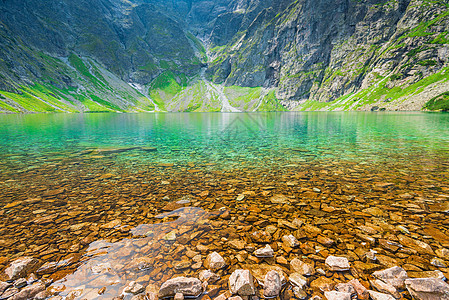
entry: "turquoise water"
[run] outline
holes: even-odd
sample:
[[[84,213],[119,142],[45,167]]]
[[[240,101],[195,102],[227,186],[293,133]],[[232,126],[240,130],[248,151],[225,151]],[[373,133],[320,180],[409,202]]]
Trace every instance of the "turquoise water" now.
[[[447,154],[449,147],[449,114],[420,113],[290,113],[171,113],[149,114],[100,114],[6,115],[0,116],[0,161],[4,164],[13,163],[15,168],[19,166],[25,168],[52,157],[76,155],[86,150],[132,147],[156,147],[158,152],[135,151],[125,151],[116,156],[114,161],[125,166],[156,163],[167,163],[182,164],[188,162],[206,162],[215,163],[223,167],[237,167],[243,163],[250,165],[278,165],[322,159],[342,159],[372,161],[395,159],[407,159],[411,156],[431,158]]]
[[[53,295],[72,296],[76,299],[110,299],[119,295],[130,281],[158,287],[169,278],[180,275],[197,277],[206,255],[215,250],[227,259],[228,266],[218,274],[223,277],[210,294],[212,299],[227,288],[227,278],[237,268],[261,269],[258,258],[244,259],[264,244],[252,238],[255,231],[266,230],[268,224],[278,228],[271,241],[277,255],[290,259],[296,255],[324,269],[323,261],[329,254],[346,255],[352,251],[365,254],[372,246],[362,237],[369,233],[374,238],[398,241],[394,235],[409,231],[411,237],[430,244],[433,249],[448,248],[449,224],[447,220],[449,192],[449,114],[428,113],[203,113],[0,115],[0,256],[11,260],[25,255],[39,258],[43,266],[37,271],[39,277],[54,280],[49,290]],[[278,222],[291,221],[297,218],[322,230],[320,234],[337,242],[329,246],[317,243],[317,236],[302,228],[294,231]],[[403,266],[412,264],[416,259],[407,252],[397,255],[387,249],[379,253]],[[288,251],[280,247],[282,235],[295,234],[303,247]],[[436,255],[419,254],[419,269],[435,270],[429,261]],[[248,244],[244,250],[232,246],[228,241],[237,239]],[[274,260],[264,262],[274,267],[283,265]],[[368,280],[369,274],[359,270],[363,280]],[[199,252],[199,260],[186,253]],[[317,291],[307,289],[309,296]]]

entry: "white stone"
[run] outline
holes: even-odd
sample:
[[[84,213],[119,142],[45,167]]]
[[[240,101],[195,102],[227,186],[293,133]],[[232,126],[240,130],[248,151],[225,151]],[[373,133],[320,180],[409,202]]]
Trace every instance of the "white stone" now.
[[[232,294],[237,294],[241,296],[250,296],[255,294],[254,280],[252,275],[249,271],[249,270],[238,269],[232,273],[229,279],[229,287]]]
[[[289,275],[289,279],[290,283],[300,288],[300,289],[304,289],[307,285],[307,280],[305,277],[298,273],[293,273]]]
[[[369,296],[370,294],[371,299],[376,300],[396,300],[393,296],[386,294],[378,292],[372,291],[373,290],[368,290]]]
[[[271,246],[267,244],[264,248],[257,249],[254,253],[255,256],[260,258],[264,258],[273,257],[274,255],[274,251],[271,247]]]
[[[351,294],[349,293],[334,291],[326,291],[324,294],[327,300],[351,300]]]
[[[226,265],[225,261],[221,255],[216,252],[211,252],[207,257],[204,263],[205,267],[209,269],[214,271],[217,270],[224,268]]]
[[[397,289],[405,289],[404,281],[408,278],[407,272],[402,268],[397,266],[391,268],[379,271],[377,271],[372,274],[374,277],[392,285],[393,286]]]
[[[302,275],[306,276],[310,276],[314,274],[315,272],[313,266],[302,261],[297,258],[294,258],[290,263],[290,265],[293,269],[294,270]]]
[[[178,278],[173,278],[169,280],[162,284],[158,294],[159,298],[172,297],[177,293],[181,293],[185,296],[190,297],[198,297],[202,292],[202,284],[200,280],[196,278],[186,277],[176,277]]]
[[[347,258],[344,257],[328,256],[325,261],[325,265],[332,271],[348,271],[350,268],[349,262]]]
[[[8,281],[15,280],[22,277],[25,277],[33,271],[36,267],[39,261],[37,259],[30,257],[22,257],[17,259],[10,263],[10,265],[4,270],[4,274],[6,275]]]
[[[270,270],[265,276],[264,285],[264,297],[267,298],[273,298],[278,296],[281,290],[281,280],[280,276],[278,272],[274,270]]]
[[[434,278],[417,278],[415,279],[406,279],[405,284],[407,289],[413,298],[419,300],[431,300],[435,299],[442,300],[449,300],[449,284],[440,279]]]

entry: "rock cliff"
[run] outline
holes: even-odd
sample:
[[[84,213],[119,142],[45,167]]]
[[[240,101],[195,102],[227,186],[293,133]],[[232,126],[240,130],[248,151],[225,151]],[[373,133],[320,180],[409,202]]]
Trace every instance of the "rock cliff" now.
[[[448,59],[449,53],[449,5],[447,1],[409,0],[176,0],[169,1],[155,0],[61,0],[21,1],[1,0],[0,6],[0,112],[60,111],[222,111],[233,107],[237,110],[281,110],[286,109],[323,110],[421,110],[429,100],[447,101],[444,93],[449,91]]]

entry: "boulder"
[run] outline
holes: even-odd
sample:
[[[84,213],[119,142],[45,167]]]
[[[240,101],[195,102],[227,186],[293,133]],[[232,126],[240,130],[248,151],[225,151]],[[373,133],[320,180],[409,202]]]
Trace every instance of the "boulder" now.
[[[214,271],[217,270],[224,268],[226,265],[225,261],[221,255],[216,252],[211,252],[207,257],[204,263],[205,267],[209,269]]]
[[[347,258],[344,257],[328,256],[325,261],[325,265],[332,271],[348,271],[350,268],[349,262]]]
[[[29,274],[33,272],[36,268],[39,262],[38,260],[32,257],[24,257],[17,259],[10,263],[10,264],[4,271],[5,276],[7,281],[12,281],[22,277],[26,277]]]
[[[249,270],[238,269],[232,273],[229,279],[229,287],[232,294],[237,294],[241,296],[250,296],[255,294],[254,280],[253,277],[249,271]]]
[[[403,268],[396,266],[391,268],[374,272],[372,275],[376,278],[381,280],[393,286],[397,289],[405,289],[405,285],[404,282],[408,277],[407,273]]]
[[[190,297],[198,297],[202,292],[202,284],[200,280],[196,278],[186,277],[178,277],[169,280],[163,283],[158,293],[159,298],[174,297],[177,293],[181,293],[185,296]]]
[[[449,300],[449,284],[440,279],[434,278],[418,278],[414,279],[406,279],[405,284],[407,289],[413,298],[419,300]]]
[[[264,297],[267,298],[273,298],[278,296],[281,290],[281,281],[280,276],[278,272],[274,270],[271,270],[266,274],[264,282]]]

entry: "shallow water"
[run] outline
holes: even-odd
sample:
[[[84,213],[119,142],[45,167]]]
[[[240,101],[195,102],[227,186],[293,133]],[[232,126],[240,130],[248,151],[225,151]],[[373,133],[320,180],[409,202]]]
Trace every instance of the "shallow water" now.
[[[248,267],[257,275],[273,267],[281,268],[288,275],[292,270],[280,257],[290,260],[297,256],[323,270],[323,258],[330,254],[347,255],[356,269],[350,273],[329,275],[336,283],[354,277],[365,280],[374,266],[367,266],[364,254],[371,249],[377,250],[379,260],[373,263],[379,267],[398,264],[413,272],[440,269],[447,274],[449,270],[429,264],[437,250],[449,246],[449,224],[447,216],[449,197],[449,114],[417,113],[252,113],[97,114],[9,115],[0,116],[0,255],[10,259],[26,255],[34,256],[47,263],[37,274],[55,281],[50,288],[55,293],[80,295],[76,299],[97,297],[107,299],[120,294],[125,284],[132,280],[157,286],[173,276],[182,274],[196,276],[204,267],[200,264],[211,251],[217,251],[227,259],[228,265],[210,296],[227,287],[226,279],[237,267]],[[251,252],[265,245],[252,236],[253,232],[267,229],[269,225],[277,227],[269,241],[276,253],[276,259],[257,259]],[[293,233],[301,242],[300,248],[290,249],[281,242],[282,235]],[[393,251],[382,246],[383,239],[404,244],[402,249]],[[406,238],[427,243],[433,252],[425,252]],[[306,225],[294,229],[281,221],[292,222],[297,217]],[[272,197],[280,194],[285,196],[281,202]],[[331,246],[323,242],[323,238],[334,240]],[[96,293],[103,287],[107,287],[103,296]],[[375,240],[371,245],[367,235]]]

